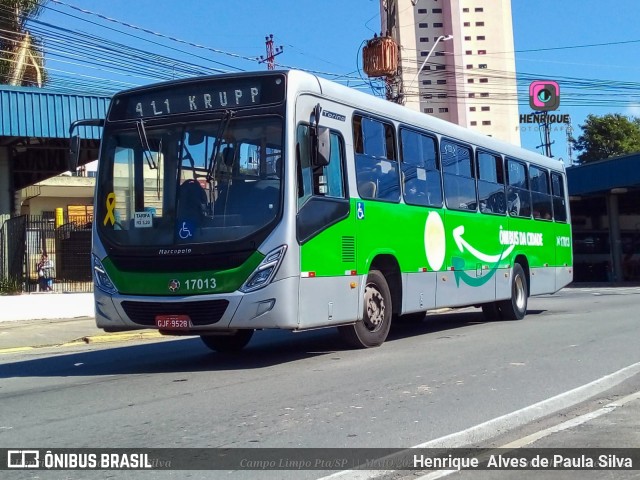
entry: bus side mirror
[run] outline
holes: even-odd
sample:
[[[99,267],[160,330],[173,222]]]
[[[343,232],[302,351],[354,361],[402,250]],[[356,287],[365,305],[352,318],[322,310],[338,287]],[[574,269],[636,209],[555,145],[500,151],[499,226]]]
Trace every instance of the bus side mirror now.
[[[75,135],[70,137],[70,144],[69,157],[67,167],[68,171],[74,172],[77,168],[79,163],[80,149],[81,140],[79,135]]]
[[[314,166],[321,167],[329,165],[331,152],[330,139],[330,132],[328,128],[318,126],[315,127],[314,144],[314,155],[313,162]]]

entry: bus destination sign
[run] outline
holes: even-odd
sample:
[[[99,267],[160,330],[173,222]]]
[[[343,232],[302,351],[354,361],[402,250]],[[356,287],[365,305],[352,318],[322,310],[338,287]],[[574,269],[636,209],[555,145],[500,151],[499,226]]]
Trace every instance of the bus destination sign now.
[[[200,113],[204,112],[264,105],[278,102],[284,98],[284,80],[280,77],[271,76],[266,78],[259,78],[251,80],[243,79],[202,82],[185,84],[183,83],[172,86],[164,85],[160,88],[125,93],[115,98],[109,116],[109,120],[124,120],[190,113]]]

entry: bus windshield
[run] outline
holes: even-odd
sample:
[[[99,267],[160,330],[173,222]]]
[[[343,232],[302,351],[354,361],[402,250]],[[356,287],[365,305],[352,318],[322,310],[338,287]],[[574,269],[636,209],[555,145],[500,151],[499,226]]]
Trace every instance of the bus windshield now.
[[[105,130],[96,199],[98,233],[111,244],[138,246],[178,246],[191,243],[233,242],[246,237],[276,221],[280,212],[282,185],[282,119],[275,116],[247,119],[234,119],[228,116],[221,120],[197,123],[148,126],[140,119],[134,127]]]

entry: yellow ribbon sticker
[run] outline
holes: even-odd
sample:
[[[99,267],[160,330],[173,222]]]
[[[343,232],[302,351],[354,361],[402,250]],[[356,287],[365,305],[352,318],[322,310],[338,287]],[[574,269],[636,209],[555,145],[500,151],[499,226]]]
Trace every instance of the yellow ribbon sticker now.
[[[115,218],[114,213],[116,202],[116,197],[114,192],[108,194],[106,201],[107,213],[105,216],[103,223],[106,227],[108,221],[110,221],[112,226],[115,224]]]

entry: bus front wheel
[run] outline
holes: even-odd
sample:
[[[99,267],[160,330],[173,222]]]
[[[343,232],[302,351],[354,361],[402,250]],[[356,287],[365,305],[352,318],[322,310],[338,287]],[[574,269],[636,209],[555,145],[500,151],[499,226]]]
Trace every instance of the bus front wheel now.
[[[380,346],[386,339],[390,329],[392,314],[392,305],[390,291],[386,279],[380,271],[373,270],[368,274],[364,293],[364,304],[363,319],[352,325],[338,327],[341,337],[350,345],[357,348],[366,348]]]
[[[238,330],[230,334],[210,335],[201,335],[200,337],[204,344],[212,350],[222,353],[232,353],[241,351],[249,342],[253,336],[254,330],[252,329],[246,329],[244,330]]]
[[[528,299],[528,294],[527,277],[522,267],[519,263],[515,263],[513,268],[511,284],[511,298],[503,301],[499,303],[499,307],[503,319],[508,320],[520,320],[526,315]]]

